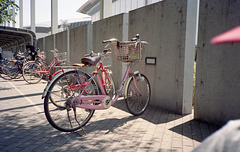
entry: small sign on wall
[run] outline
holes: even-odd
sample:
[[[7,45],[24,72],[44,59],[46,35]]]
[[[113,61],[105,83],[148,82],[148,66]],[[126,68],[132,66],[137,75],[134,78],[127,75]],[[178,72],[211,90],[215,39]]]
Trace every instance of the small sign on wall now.
[[[145,57],[145,64],[148,65],[156,65],[156,57]]]

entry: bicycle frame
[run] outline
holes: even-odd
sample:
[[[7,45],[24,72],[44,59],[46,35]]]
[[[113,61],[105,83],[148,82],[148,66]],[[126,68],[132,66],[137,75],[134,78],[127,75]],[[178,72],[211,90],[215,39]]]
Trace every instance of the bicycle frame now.
[[[105,77],[107,77],[107,78],[111,85],[111,83],[112,83],[108,75],[107,70],[109,68],[105,68],[101,62],[100,65],[97,67],[96,68],[91,74],[93,74],[91,75],[97,74],[98,76],[99,78],[99,80],[97,81],[99,84],[103,84],[100,86],[102,86],[101,88],[102,94],[106,95],[106,91],[105,90],[106,86]],[[69,87],[70,85],[70,90],[79,90],[79,89],[83,90],[85,86],[86,86],[90,83],[85,83],[80,86],[81,85],[72,85],[71,83],[75,81],[75,79],[74,79],[69,82],[68,83]],[[96,72],[100,70],[101,72],[101,79],[98,73]],[[88,92],[84,90],[85,93],[90,94],[92,93],[88,93]],[[95,76],[90,79],[93,80]],[[61,69],[60,72],[62,71]],[[91,82],[90,80],[89,82]]]
[[[14,70],[15,71],[21,71],[23,64],[22,65],[23,61],[19,60],[15,60],[13,61],[12,59],[12,61],[5,59],[0,63],[0,64],[4,63],[9,62],[9,61],[13,63],[14,64],[9,67],[8,68],[12,70],[13,68]],[[17,69],[13,67],[17,66]]]
[[[121,85],[118,90],[116,94],[113,99],[110,99],[110,98],[106,93],[103,86],[99,73],[96,72],[98,71],[93,71],[93,76],[89,79],[87,83],[83,88],[86,88],[96,76],[97,82],[103,95],[94,95],[82,96],[82,95],[84,91],[83,90],[79,96],[72,99],[71,101],[72,103],[77,100],[77,101],[81,101],[75,106],[77,107],[86,109],[101,110],[108,109],[108,107],[106,108],[102,103],[106,101],[107,100],[109,101],[110,105],[109,107],[115,103],[119,97],[121,93],[119,92],[122,92],[128,77],[131,76],[131,68],[129,64],[121,83]],[[133,77],[135,86],[136,86],[138,92],[141,94],[141,93],[136,84],[136,80],[135,79],[133,75]],[[88,103],[97,103],[100,105],[91,105]],[[79,86],[82,87],[82,86],[83,85]],[[131,87],[132,89],[134,88],[132,87]],[[100,69],[99,67],[98,69]]]
[[[54,58],[50,64],[49,66],[46,66],[42,63],[40,63],[40,65],[43,69],[43,71],[37,71],[34,73],[39,74],[43,74],[48,76],[49,78],[49,82],[52,78],[52,76],[50,72],[53,66],[58,65],[59,65],[59,62],[55,56]]]
[[[110,83],[111,83],[110,79],[107,73],[107,68],[104,68],[104,67],[102,63],[100,63],[100,66],[96,68],[96,71],[100,71],[99,70],[101,71],[102,85],[104,89],[106,88],[105,75]],[[105,94],[106,94],[105,90],[104,92],[101,92]],[[94,71],[91,73],[94,74]]]

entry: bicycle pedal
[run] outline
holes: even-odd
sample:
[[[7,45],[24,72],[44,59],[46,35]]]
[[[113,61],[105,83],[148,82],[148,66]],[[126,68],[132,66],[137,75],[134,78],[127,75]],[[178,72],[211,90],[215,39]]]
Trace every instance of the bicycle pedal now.
[[[103,107],[107,109],[108,108],[112,105],[112,101],[109,96],[107,96],[103,99],[102,103]]]

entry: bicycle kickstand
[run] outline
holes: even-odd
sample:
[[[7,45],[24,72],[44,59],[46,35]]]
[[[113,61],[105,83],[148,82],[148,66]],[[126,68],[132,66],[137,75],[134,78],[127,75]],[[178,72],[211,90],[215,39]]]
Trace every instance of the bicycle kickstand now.
[[[80,126],[80,124],[77,119],[76,116],[76,106],[74,104],[73,108],[74,114],[75,119],[79,126]],[[86,136],[86,132],[85,132],[83,127],[81,125],[81,129],[84,134],[83,137]]]

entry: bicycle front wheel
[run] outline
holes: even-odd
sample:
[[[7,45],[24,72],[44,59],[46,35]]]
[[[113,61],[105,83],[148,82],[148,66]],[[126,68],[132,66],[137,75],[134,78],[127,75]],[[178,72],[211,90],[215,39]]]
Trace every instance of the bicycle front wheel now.
[[[77,130],[84,126],[91,118],[93,116],[94,110],[78,108],[79,107],[75,107],[70,103],[72,97],[77,97],[80,93],[83,90],[79,89],[80,84],[81,85],[85,82],[90,78],[86,73],[80,72],[77,70],[71,70],[58,75],[53,79],[47,92],[46,96],[44,100],[44,109],[46,117],[50,124],[56,129],[60,131],[67,132],[72,132]],[[88,89],[84,92],[91,92],[91,95],[98,95],[98,90],[94,81],[93,80],[89,86],[89,88],[87,87],[84,89]],[[84,95],[89,95],[88,93],[84,93]]]
[[[15,66],[13,61],[6,61],[2,63],[1,64],[1,70],[0,77],[1,77],[6,80],[10,80],[16,77],[17,76],[15,72],[17,69],[18,68],[14,68]]]
[[[126,85],[125,100],[127,108],[131,114],[135,115],[136,116],[140,115],[145,111],[149,104],[150,100],[151,93],[150,84],[146,76],[142,74],[138,73],[131,77],[127,84]]]
[[[39,82],[40,82],[43,76],[43,74],[42,74],[38,71],[43,71],[43,69],[41,65],[33,61],[30,61],[24,65],[23,68],[22,72],[24,80],[30,84],[35,84]]]

